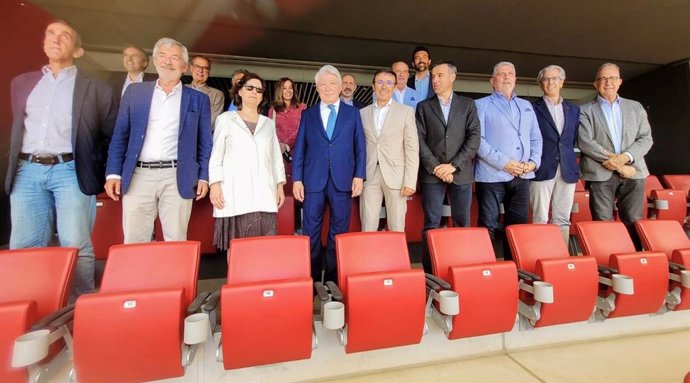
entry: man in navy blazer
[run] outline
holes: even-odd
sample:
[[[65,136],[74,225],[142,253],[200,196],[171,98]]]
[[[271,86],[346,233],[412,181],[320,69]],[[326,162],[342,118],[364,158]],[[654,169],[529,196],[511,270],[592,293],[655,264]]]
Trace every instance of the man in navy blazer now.
[[[533,103],[542,138],[542,146],[541,165],[535,172],[535,177],[530,183],[530,203],[533,215],[532,223],[550,223],[558,225],[566,243],[568,243],[570,227],[570,217],[575,189],[579,176],[579,170],[574,149],[578,131],[580,110],[578,106],[563,99],[559,94],[566,76],[564,69],[557,65],[549,65],[538,73],[537,80],[544,93],[543,97]],[[549,211],[551,211],[551,218],[549,221]]]
[[[39,71],[25,73],[14,78],[11,84],[11,95],[13,120],[5,190],[10,197],[11,224],[10,248],[46,247],[51,243],[57,227],[60,246],[80,248],[70,300],[74,301],[79,295],[93,292],[95,257],[90,236],[96,213],[96,194],[103,192],[104,172],[108,145],[116,116],[112,92],[107,85],[88,76],[74,65],[74,60],[83,55],[79,33],[64,20],[56,20],[46,27],[43,48],[49,63]]]
[[[310,236],[312,277],[314,281],[321,281],[321,235],[325,206],[328,202],[330,209],[330,217],[326,258],[326,269],[325,280],[337,282],[337,270],[334,239],[336,234],[348,232],[353,198],[359,196],[363,189],[363,181],[366,177],[366,146],[359,109],[341,102],[339,97],[342,86],[342,79],[338,70],[330,65],[325,65],[316,73],[315,80],[321,102],[303,111],[298,132],[297,140],[293,156],[293,193],[295,198],[304,203],[303,216],[303,233]]]
[[[123,95],[115,129],[109,150],[105,190],[114,201],[123,195],[123,227],[125,243],[144,242],[150,241],[155,218],[159,214],[165,241],[186,240],[187,228],[192,206],[192,199],[202,199],[208,191],[208,167],[212,143],[210,101],[205,94],[182,85],[180,78],[186,70],[189,61],[187,49],[180,43],[172,39],[162,38],[154,45],[153,60],[160,78],[156,81],[130,85]]]

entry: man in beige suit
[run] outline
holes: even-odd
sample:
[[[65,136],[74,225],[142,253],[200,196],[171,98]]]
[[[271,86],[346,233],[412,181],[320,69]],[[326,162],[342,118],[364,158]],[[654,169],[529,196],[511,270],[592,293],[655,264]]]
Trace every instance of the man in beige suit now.
[[[419,145],[414,110],[410,107],[392,100],[393,91],[396,84],[396,74],[389,70],[380,70],[374,74],[373,85],[376,102],[360,110],[366,141],[366,179],[360,203],[360,211],[363,231],[377,231],[379,224],[379,216],[382,200],[385,200],[388,230],[393,231],[404,231],[407,197],[415,193],[419,162]]]

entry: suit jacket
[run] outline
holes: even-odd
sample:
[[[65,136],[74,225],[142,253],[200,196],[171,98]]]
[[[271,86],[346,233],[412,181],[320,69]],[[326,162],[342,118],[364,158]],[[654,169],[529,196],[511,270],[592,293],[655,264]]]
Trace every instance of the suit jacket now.
[[[601,163],[608,158],[604,151],[615,153],[614,146],[608,128],[605,116],[596,97],[591,102],[581,105],[580,120],[578,135],[578,145],[582,153],[580,167],[584,179],[588,181],[606,181],[612,176],[613,171],[606,169]],[[639,102],[619,97],[622,117],[622,152],[629,152],[635,161],[631,164],[636,170],[635,179],[645,179],[649,174],[644,157],[651,148],[653,143],[650,126],[645,109]]]
[[[323,190],[330,174],[338,191],[346,192],[351,190],[353,177],[366,179],[366,146],[359,109],[340,101],[334,132],[330,141],[327,136],[320,112],[321,101],[305,110],[300,121],[295,149],[293,155],[293,181],[302,181],[306,192],[319,192]]]
[[[88,76],[79,69],[76,76],[73,95],[72,118],[72,134],[71,138],[78,183],[81,191],[87,195],[94,195],[103,192],[105,180],[105,166],[110,139],[117,114],[114,104],[112,91],[110,87],[103,83]],[[13,79],[11,85],[11,97],[13,118],[10,149],[5,187],[6,192],[10,195],[25,131],[24,122],[27,99],[34,88],[44,74],[40,71],[21,74]]]
[[[419,163],[419,148],[418,135],[415,120],[415,112],[411,107],[393,101],[384,121],[380,135],[377,138],[374,119],[374,104],[370,105],[360,110],[366,142],[366,173],[368,179],[374,174],[377,163],[380,167],[384,182],[391,189],[401,189],[403,186],[415,190],[416,186]]]
[[[541,163],[542,151],[542,139],[533,105],[528,101],[517,97],[513,99],[517,106],[519,115],[519,121],[514,122],[503,104],[504,100],[500,94],[495,92],[490,95],[476,100],[477,111],[481,126],[481,141],[475,165],[475,177],[477,182],[506,182],[511,180],[515,177],[503,170],[509,160],[524,162],[531,161],[535,163],[538,169]],[[534,178],[534,172],[526,173],[522,178],[529,179]]]
[[[480,143],[480,126],[474,102],[469,98],[453,94],[447,125],[443,115],[438,96],[434,94],[432,98],[419,102],[416,112],[417,127],[419,136],[420,156],[421,160],[419,174],[419,181],[423,183],[438,183],[442,181],[433,174],[433,169],[437,166],[444,163],[451,163],[458,169],[454,174],[453,183],[459,185],[472,183],[474,181],[473,174],[473,159]]]
[[[190,199],[195,197],[198,180],[208,181],[210,152],[212,147],[210,103],[208,98],[205,94],[182,85],[182,92],[178,146],[177,180],[178,192],[182,198]],[[121,193],[125,194],[131,181],[134,170],[144,143],[153,93],[156,82],[152,81],[130,85],[122,98],[113,136],[109,150],[106,175],[118,175],[122,177]]]
[[[561,176],[566,183],[576,183],[579,177],[579,170],[574,149],[576,142],[579,123],[580,107],[570,102],[564,100],[562,103],[565,121],[563,131],[559,134],[555,123],[543,98],[541,98],[533,103],[543,141],[542,146],[541,164],[535,173],[534,181],[539,181],[550,180],[554,178],[559,164],[561,168]]]
[[[433,85],[431,79],[431,70],[429,70],[429,82],[427,95],[427,99],[431,98],[435,96],[435,92],[433,89]],[[411,75],[408,79],[408,81],[407,86],[412,89],[416,89],[415,86],[415,75]],[[419,102],[423,100],[417,100]]]
[[[122,95],[122,90],[124,86],[125,81],[128,74],[127,72],[112,72],[108,80],[108,85],[112,86],[113,92],[113,96],[115,103],[116,111],[119,110],[119,105]],[[143,81],[154,81],[158,79],[158,75],[153,73],[147,73],[145,72],[143,76]]]
[[[401,103],[409,106],[416,110],[417,103],[421,100],[417,100],[416,97],[415,90],[407,86],[404,95],[403,100],[399,100],[397,101]],[[395,99],[395,92],[394,94],[394,101]]]

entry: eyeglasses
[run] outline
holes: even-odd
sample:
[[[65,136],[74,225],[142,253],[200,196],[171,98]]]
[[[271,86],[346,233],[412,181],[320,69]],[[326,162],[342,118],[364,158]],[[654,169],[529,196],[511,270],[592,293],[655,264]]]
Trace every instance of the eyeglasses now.
[[[598,77],[596,80],[596,81],[601,83],[612,82],[616,82],[620,80],[620,77],[614,76],[610,76],[606,77]]]
[[[380,86],[383,86],[384,84],[389,87],[393,86],[394,84],[394,82],[390,80],[385,80],[387,81],[381,80],[377,80],[375,83]]]
[[[554,82],[559,82],[563,80],[558,76],[554,76],[556,77],[543,77],[541,80],[541,82],[545,83]]]
[[[250,91],[255,91],[259,94],[262,94],[264,91],[264,89],[251,85],[245,85],[244,87],[247,91],[252,92]]]
[[[202,72],[208,72],[210,71],[210,67],[202,66],[195,64],[191,64],[191,65],[193,68],[198,70]]]

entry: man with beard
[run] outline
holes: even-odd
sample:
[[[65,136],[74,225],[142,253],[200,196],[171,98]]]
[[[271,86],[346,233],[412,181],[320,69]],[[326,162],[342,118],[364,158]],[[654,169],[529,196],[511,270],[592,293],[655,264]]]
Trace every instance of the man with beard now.
[[[105,190],[109,197],[117,201],[123,195],[123,227],[125,243],[147,242],[151,240],[155,218],[159,215],[165,241],[186,240],[188,223],[191,213],[193,198],[202,199],[208,192],[208,165],[212,145],[211,128],[211,116],[209,98],[203,93],[182,85],[180,78],[187,68],[189,60],[188,51],[181,43],[169,38],[162,38],[155,44],[153,58],[159,77],[158,81],[131,85],[123,97],[108,155]]]
[[[351,74],[346,74],[342,76],[342,90],[340,95],[340,99],[346,104],[356,107],[358,109],[362,109],[365,105],[361,102],[355,99],[354,100],[354,95],[357,85],[355,77]]]
[[[476,191],[479,207],[479,226],[487,228],[495,246],[502,242],[504,259],[512,259],[508,246],[505,243],[503,231],[499,231],[498,224],[500,205],[503,204],[505,213],[504,218],[505,225],[528,223],[529,197],[529,179],[535,178],[534,172],[541,164],[542,139],[537,120],[532,104],[528,101],[517,97],[513,91],[516,83],[516,68],[511,62],[499,62],[494,68],[490,82],[494,90],[492,94],[475,101],[481,126],[481,140],[475,164]]]
[[[413,66],[416,70],[415,76],[409,78],[407,86],[415,90],[416,98],[418,102],[434,96],[435,95],[430,73],[431,63],[430,53],[426,47],[422,46],[418,46],[413,52],[412,59]]]

